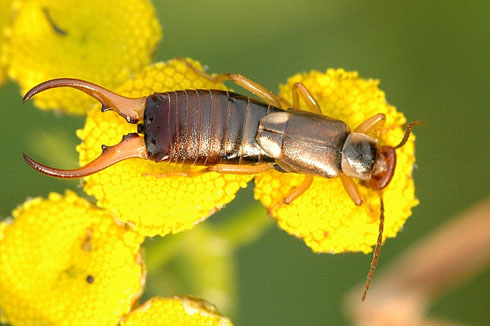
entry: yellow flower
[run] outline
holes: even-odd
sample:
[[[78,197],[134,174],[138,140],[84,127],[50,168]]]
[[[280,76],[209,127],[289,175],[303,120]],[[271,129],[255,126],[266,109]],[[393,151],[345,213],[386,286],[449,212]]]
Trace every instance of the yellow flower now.
[[[0,11],[0,59],[3,52],[4,40],[5,36],[9,31],[8,27],[11,21],[13,14],[13,6],[14,0],[0,0],[0,8],[3,8]],[[6,78],[6,67],[4,63],[0,60],[0,85],[4,83]]]
[[[119,86],[133,74],[139,72],[149,63],[156,44],[161,37],[161,30],[152,5],[148,0],[108,1],[87,0],[83,1],[71,0],[59,1],[53,0],[20,1],[16,18],[7,34],[8,35],[1,60],[3,64],[8,66],[8,76],[20,83],[22,94],[40,82],[59,77],[73,77],[91,81],[111,89]],[[50,91],[35,97],[35,104],[42,109],[62,109],[69,113],[84,114],[95,101],[87,96],[73,90],[64,88]]]
[[[35,198],[26,202],[20,207],[13,211],[13,220],[3,226],[3,237],[0,241],[0,307],[6,318],[14,325],[116,325],[121,316],[129,312],[132,305],[141,293],[145,277],[145,272],[139,248],[144,237],[122,225],[116,224],[109,213],[96,207],[68,190],[65,196],[54,193],[50,194],[48,199]]]
[[[237,191],[252,179],[253,175],[241,175],[210,173],[204,173],[193,177],[181,176],[163,176],[163,174],[179,171],[195,171],[203,168],[136,159],[131,159],[119,163],[105,170],[85,178],[84,190],[96,198],[99,206],[108,208],[115,213],[120,220],[133,224],[138,231],[147,236],[162,235],[179,232],[190,228],[224,206],[234,198]],[[213,83],[191,71],[182,61],[172,60],[167,63],[160,63],[147,67],[143,72],[122,86],[116,93],[132,97],[146,96],[154,92],[162,92],[180,89],[210,88],[225,89],[223,85]],[[85,127],[77,133],[83,142],[78,148],[80,155],[80,164],[84,165],[101,154],[101,144],[112,145],[119,143],[124,134],[136,132],[136,126],[129,124],[122,118],[113,112],[100,113],[100,106],[96,106],[88,115]]]
[[[3,238],[4,234],[4,230],[7,228],[8,224],[7,222],[0,222],[0,242]]]
[[[148,301],[125,317],[119,326],[145,326],[149,325],[156,326],[173,326],[177,325],[196,326],[231,326],[232,324],[229,319],[218,314],[214,306],[205,301],[188,297],[173,297],[169,298],[153,298]]]
[[[305,176],[294,174],[286,174],[270,171],[256,177],[255,198],[261,201],[270,210],[270,214],[278,221],[279,226],[291,234],[301,238],[316,252],[338,253],[352,251],[370,252],[377,239],[379,222],[379,199],[376,192],[361,185],[358,187],[367,200],[362,206],[356,206],[344,190],[339,178],[330,179],[315,177],[312,185],[307,191],[289,205],[284,205],[273,208],[292,188],[301,184]],[[292,101],[291,90],[295,82],[303,82],[320,104],[323,114],[346,122],[352,129],[368,118],[378,113],[385,113],[387,118],[380,140],[381,145],[397,146],[403,136],[403,126],[406,122],[405,117],[386,101],[384,93],[378,88],[379,81],[361,79],[356,72],[329,69],[324,73],[316,71],[295,75],[288,80],[287,84],[281,86],[280,95]],[[411,208],[418,204],[414,194],[414,186],[412,176],[412,169],[414,162],[414,138],[413,134],[406,145],[397,151],[397,165],[395,174],[391,182],[383,192],[385,207],[385,225],[384,238],[395,236],[411,213]]]

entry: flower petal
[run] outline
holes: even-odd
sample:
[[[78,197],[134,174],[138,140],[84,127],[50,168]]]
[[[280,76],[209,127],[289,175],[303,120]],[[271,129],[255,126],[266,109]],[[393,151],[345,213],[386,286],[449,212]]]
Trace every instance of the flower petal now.
[[[152,5],[148,0],[108,1],[87,0],[83,1],[71,0],[59,1],[53,0],[20,1],[20,7],[5,45],[6,58],[1,61],[8,65],[8,75],[20,84],[22,93],[40,83],[53,78],[69,77],[89,80],[108,88],[118,87],[134,73],[140,72],[150,61],[156,45],[161,36],[161,30]],[[70,113],[83,114],[93,105],[94,100],[83,94],[71,89],[62,88],[43,93],[35,97],[35,104],[42,109],[61,109]]]
[[[0,306],[7,319],[14,325],[116,325],[119,319],[130,310],[131,306],[141,293],[145,278],[145,272],[140,251],[140,247],[143,237],[124,226],[115,224],[111,214],[96,207],[68,190],[65,196],[54,193],[50,194],[48,199],[35,198],[26,202],[12,213],[14,218],[4,229],[3,238],[0,242]]]
[[[215,307],[211,304],[203,300],[189,297],[172,297],[170,298],[153,298],[148,301],[125,317],[119,326],[146,326],[150,325],[155,326],[174,326],[179,325],[194,326],[231,326],[232,324],[229,319],[218,314]]]
[[[352,251],[370,252],[377,239],[379,222],[379,200],[377,192],[360,185],[360,190],[367,200],[362,206],[356,206],[344,190],[339,178],[330,179],[315,177],[312,185],[307,191],[289,205],[284,205],[273,208],[293,187],[300,185],[304,178],[304,175],[281,173],[272,170],[256,177],[255,198],[261,201],[270,210],[270,214],[278,221],[279,226],[291,234],[301,238],[316,252],[338,253]],[[329,69],[324,73],[316,71],[295,75],[288,80],[287,84],[281,86],[281,96],[291,101],[292,87],[295,82],[303,82],[319,103],[323,114],[344,121],[353,129],[368,118],[378,113],[385,113],[387,118],[380,140],[380,144],[394,146],[398,144],[403,136],[403,126],[406,121],[404,116],[386,101],[384,93],[378,88],[378,80],[361,80],[356,72]],[[405,146],[397,150],[397,166],[395,174],[391,182],[383,192],[385,207],[385,225],[384,238],[395,236],[411,213],[411,208],[418,204],[414,194],[414,186],[412,176],[412,170],[414,162],[414,138],[413,134]]]
[[[103,171],[85,178],[86,182],[84,188],[87,193],[95,197],[99,206],[108,208],[115,213],[120,220],[133,224],[138,231],[147,236],[162,235],[179,232],[190,228],[224,206],[233,199],[240,188],[246,187],[246,183],[252,179],[253,175],[241,175],[210,173],[204,173],[193,177],[181,176],[161,176],[165,173],[183,171],[197,171],[203,167],[184,166],[162,162],[158,163],[137,159],[131,159],[119,163]],[[180,89],[191,89],[206,88],[225,89],[223,85],[213,83],[191,71],[182,61],[174,60],[165,63],[160,63],[147,67],[143,72],[122,86],[116,93],[132,97],[145,96],[157,91],[162,92]],[[101,154],[101,144],[112,145],[118,143],[124,134],[136,132],[136,126],[128,124],[125,120],[113,112],[101,113],[99,106],[89,112],[85,126],[77,135],[84,141],[78,148],[82,166]]]

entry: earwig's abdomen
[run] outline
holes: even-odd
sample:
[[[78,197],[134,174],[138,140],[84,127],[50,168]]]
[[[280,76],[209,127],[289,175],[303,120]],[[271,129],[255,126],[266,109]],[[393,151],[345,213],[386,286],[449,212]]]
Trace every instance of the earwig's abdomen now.
[[[148,97],[146,105],[144,121],[144,130],[146,147],[149,159],[156,161],[201,165],[231,164],[274,162],[274,159],[267,155],[257,143],[255,139],[261,117],[278,109],[240,95],[226,91],[214,90],[186,90],[164,93],[156,93]]]

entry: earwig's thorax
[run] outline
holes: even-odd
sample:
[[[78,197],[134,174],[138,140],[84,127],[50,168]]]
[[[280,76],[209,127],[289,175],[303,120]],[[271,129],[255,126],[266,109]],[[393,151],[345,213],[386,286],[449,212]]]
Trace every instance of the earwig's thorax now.
[[[348,126],[342,121],[304,111],[290,110],[268,114],[261,119],[256,139],[258,144],[263,148],[266,153],[275,159],[275,163],[288,172],[322,176],[327,178],[338,176],[341,172],[341,155],[340,150],[349,132]]]
[[[373,172],[376,160],[377,152],[377,147],[378,141],[374,138],[362,133],[353,132],[347,137],[342,149],[342,161],[341,159],[342,172],[349,176],[362,180],[369,180]]]

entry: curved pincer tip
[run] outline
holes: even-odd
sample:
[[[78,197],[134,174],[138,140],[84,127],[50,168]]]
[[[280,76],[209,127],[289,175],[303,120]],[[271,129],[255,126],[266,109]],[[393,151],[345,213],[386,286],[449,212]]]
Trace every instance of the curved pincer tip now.
[[[61,170],[52,168],[42,164],[34,160],[27,155],[27,154],[23,153],[24,161],[25,159],[26,163],[34,169],[44,174],[60,178],[72,178],[76,176],[73,176],[67,175],[67,170]]]
[[[39,90],[37,90],[34,88],[30,90],[24,95],[22,102],[24,104],[33,96],[39,92],[41,91]]]
[[[119,95],[100,86],[90,82],[78,79],[70,78],[62,78],[46,81],[36,86],[27,92],[23,98],[23,104],[35,95],[41,92],[52,88],[65,87],[69,87],[77,89],[84,92],[99,101],[102,105],[103,110],[113,110],[126,119],[129,123],[136,123],[143,120],[146,101],[146,97],[136,98],[129,98]]]

